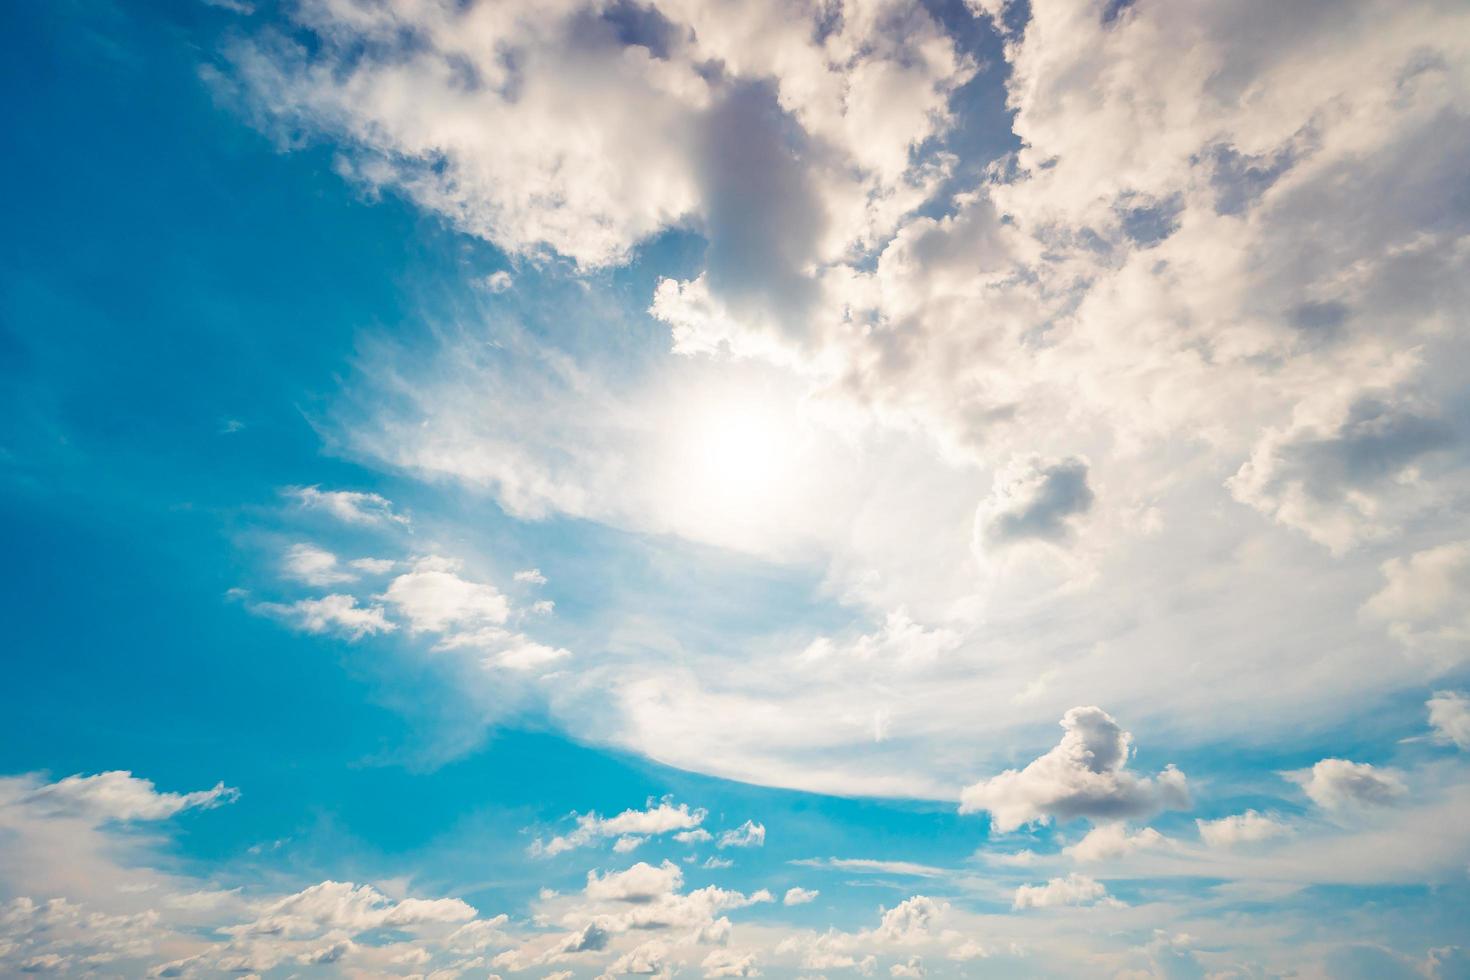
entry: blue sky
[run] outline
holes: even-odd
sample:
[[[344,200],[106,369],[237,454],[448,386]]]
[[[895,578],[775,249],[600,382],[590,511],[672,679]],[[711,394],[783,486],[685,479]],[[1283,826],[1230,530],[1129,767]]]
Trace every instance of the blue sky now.
[[[6,151],[0,160],[0,486],[7,679],[0,696],[0,972],[71,976],[804,977],[1470,977],[1470,619],[1470,401],[1466,398],[1470,22],[1459,3],[1098,3],[1091,0],[421,3],[63,0],[0,10]]]

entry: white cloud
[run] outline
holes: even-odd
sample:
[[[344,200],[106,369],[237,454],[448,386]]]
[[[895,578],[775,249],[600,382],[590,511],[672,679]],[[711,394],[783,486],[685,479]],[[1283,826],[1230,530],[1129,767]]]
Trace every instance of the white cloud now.
[[[1072,534],[1076,524],[1092,507],[1095,497],[1088,481],[1087,461],[1079,458],[1048,460],[1032,457],[1021,461],[997,475],[994,491],[977,513],[975,527],[977,554],[984,554],[988,549],[1028,541],[1061,542]]]
[[[535,585],[545,585],[548,579],[542,574],[538,568],[533,568],[517,571],[513,577],[515,582]]]
[[[912,956],[903,963],[896,963],[890,966],[890,976],[898,978],[911,978],[911,980],[918,980],[926,975],[927,971],[924,967],[922,957]]]
[[[21,797],[21,802],[48,811],[84,815],[97,820],[150,821],[166,819],[186,809],[211,808],[232,802],[239,797],[239,791],[219,783],[211,789],[182,794],[157,791],[150,780],[139,778],[126,771],[110,771],[88,776],[76,774],[32,790]]]
[[[1450,691],[1438,691],[1426,702],[1430,725],[1438,739],[1451,743],[1462,749],[1470,749],[1470,698],[1462,693]]]
[[[458,574],[464,565],[460,561],[431,555],[413,560],[410,571],[395,577],[380,598],[391,605],[407,620],[411,630],[443,633],[505,623],[511,613],[508,599],[491,585],[469,581]]]
[[[718,838],[717,845],[720,849],[731,847],[764,847],[766,832],[764,825],[748,819],[740,827],[730,830],[723,831]]]
[[[810,890],[799,887],[793,887],[788,889],[783,898],[783,904],[789,906],[810,903],[818,897],[820,892],[816,890]]]
[[[1150,815],[1162,809],[1186,807],[1190,801],[1185,774],[1170,766],[1152,778],[1137,775],[1125,768],[1131,751],[1131,734],[1122,730],[1107,713],[1096,707],[1078,707],[1067,711],[1060,723],[1066,733],[1056,747],[1021,770],[1010,770],[965,788],[961,794],[961,813],[989,811],[994,828],[1002,832],[1014,830],[1025,824],[1053,819],[1076,819],[1113,820]]]
[[[1386,623],[1391,634],[1408,648],[1441,656],[1452,662],[1463,660],[1470,652],[1470,615],[1463,598],[1470,590],[1470,542],[1461,541],[1416,552],[1406,557],[1390,559],[1381,566],[1385,586],[1368,600],[1362,609],[1367,616]]]
[[[718,949],[708,954],[701,963],[704,978],[733,977],[754,977],[760,975],[754,954]]]
[[[343,594],[331,594],[318,599],[303,599],[289,604],[273,603],[258,603],[251,607],[253,611],[280,619],[307,633],[335,633],[355,642],[366,636],[395,631],[397,626],[386,618],[385,609],[378,605],[359,607],[354,596]]]
[[[327,586],[357,580],[358,574],[343,568],[333,553],[306,543],[298,543],[289,548],[283,559],[283,571],[290,578],[313,586]]]
[[[600,839],[630,836],[644,837],[655,836],[677,831],[676,839],[685,843],[708,839],[707,831],[703,837],[689,836],[701,832],[699,827],[708,813],[703,809],[690,809],[688,804],[674,804],[667,798],[656,803],[650,799],[643,810],[627,810],[607,819],[594,812],[575,816],[576,828],[568,834],[555,836],[544,844],[538,838],[531,847],[531,853],[550,857],[572,849],[589,845]]]
[[[295,500],[302,509],[323,512],[344,523],[363,525],[409,524],[408,517],[396,513],[390,500],[376,493],[349,491],[323,491],[317,486],[298,486],[285,488],[282,492]]]
[[[1013,908],[1020,909],[1076,905],[1088,905],[1110,900],[1105,885],[1085,875],[1071,874],[1064,878],[1053,878],[1043,885],[1022,885],[1016,890],[1013,901]]]
[[[1243,813],[1212,820],[1197,819],[1196,823],[1201,839],[1210,847],[1227,848],[1242,844],[1248,844],[1273,839],[1290,833],[1290,828],[1284,823],[1249,808]]]
[[[1378,768],[1370,764],[1352,762],[1348,760],[1330,758],[1321,760],[1310,769],[1283,773],[1285,777],[1299,784],[1314,803],[1327,810],[1341,811],[1362,807],[1387,805],[1406,795],[1408,790],[1401,776],[1394,770]]]
[[[801,866],[828,868],[861,873],[888,874],[919,877],[943,877],[952,873],[944,868],[911,862],[874,859],[828,858],[797,859],[790,863]]]
[[[1081,862],[1092,862],[1117,859],[1139,851],[1167,847],[1171,842],[1154,828],[1144,828],[1130,835],[1125,824],[1117,822],[1099,825],[1090,830],[1081,840],[1065,849],[1066,853]]]
[[[880,924],[873,934],[882,941],[901,944],[919,941],[928,935],[936,922],[949,909],[946,904],[926,896],[915,895],[882,913]]]

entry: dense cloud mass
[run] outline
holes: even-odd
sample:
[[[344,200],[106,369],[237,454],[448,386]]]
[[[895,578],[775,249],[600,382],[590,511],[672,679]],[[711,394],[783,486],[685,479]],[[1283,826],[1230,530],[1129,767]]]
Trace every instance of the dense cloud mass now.
[[[0,776],[0,972],[6,975],[527,977],[1460,976],[1470,861],[1470,323],[1470,3],[1454,0],[452,0],[208,0],[175,22],[228,23],[187,62],[242,145],[200,152],[204,170],[258,151],[259,184],[201,176],[214,194],[259,194],[301,171],[275,204],[323,265],[254,269],[259,214],[220,223],[243,290],[269,298],[242,327],[227,303],[199,303],[161,335],[183,358],[238,329],[241,382],[164,377],[169,359],[137,337],[145,419],[90,406],[108,425],[73,439],[82,390],[125,367],[72,364],[73,348],[124,362],[134,341],[86,344],[60,328],[93,305],[120,321],[191,296],[185,233],[148,271],[31,276],[28,241],[2,255],[0,366],[62,363],[43,440],[0,431],[0,489],[60,526],[21,541],[17,596],[37,618],[102,622],[11,672],[18,688],[48,678],[15,725],[45,718],[80,682],[114,685],[84,704],[25,775]],[[263,386],[248,359],[269,364],[276,412],[190,421],[231,447],[207,481],[174,473],[207,453],[172,429],[127,566],[148,568],[86,609],[72,552],[116,550],[89,514],[145,496],[128,462],[185,389],[211,389],[211,413]],[[205,537],[235,550],[188,584],[227,611],[236,637],[178,616],[160,626],[191,653],[158,673],[113,633]],[[191,752],[212,753],[205,777],[140,736],[114,761],[127,683],[177,694]],[[101,8],[77,62],[44,61],[50,76],[103,60],[119,80],[145,71]],[[379,227],[399,268],[353,269],[362,253],[315,240],[329,212],[342,238]],[[65,498],[28,452],[41,442],[109,487]],[[236,488],[220,489],[285,424],[307,433]],[[11,328],[29,316],[66,341],[52,350]],[[186,211],[148,199],[127,230]],[[249,696],[279,712],[273,719],[227,715]],[[150,167],[169,152],[107,136]],[[77,652],[103,642],[107,671]],[[23,581],[40,557],[62,569]]]
[[[1010,770],[965,788],[961,794],[961,812],[988,811],[996,831],[1007,832],[1036,821],[1077,819],[1112,820],[1151,815],[1164,809],[1187,807],[1190,799],[1186,776],[1171,765],[1151,779],[1126,769],[1131,750],[1131,735],[1098,707],[1079,707],[1069,710],[1060,722],[1065,734],[1055,747],[1020,770]]]

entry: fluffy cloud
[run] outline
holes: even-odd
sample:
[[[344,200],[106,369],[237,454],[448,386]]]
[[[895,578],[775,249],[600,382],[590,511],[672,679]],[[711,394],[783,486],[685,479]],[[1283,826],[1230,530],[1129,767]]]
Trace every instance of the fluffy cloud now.
[[[674,864],[666,861],[657,868],[642,861],[621,872],[610,872],[602,876],[589,871],[585,893],[592,900],[647,903],[676,891],[681,887],[683,878],[681,870]]]
[[[1463,693],[1448,691],[1438,691],[1426,702],[1430,725],[1438,739],[1451,743],[1462,749],[1470,749],[1470,698]]]
[[[164,820],[186,809],[211,808],[232,802],[239,797],[239,791],[220,783],[211,789],[182,794],[157,791],[150,780],[139,778],[126,771],[111,771],[89,776],[73,775],[35,789],[21,797],[21,802],[51,812],[86,815],[94,819],[128,821],[140,820],[149,821]]]
[[[1124,823],[1107,823],[1093,828],[1081,840],[1065,849],[1067,854],[1081,862],[1093,862],[1119,858],[1135,852],[1168,846],[1171,841],[1152,828],[1144,828],[1131,835]]]
[[[1201,839],[1210,847],[1228,848],[1245,843],[1254,843],[1279,837],[1289,833],[1291,829],[1279,821],[1251,809],[1239,814],[1212,820],[1197,819],[1196,823]]]
[[[1442,656],[1453,662],[1463,660],[1470,648],[1470,612],[1466,611],[1465,595],[1470,592],[1470,543],[1462,541],[1438,546],[1385,562],[1381,567],[1384,583],[1383,588],[1368,600],[1363,610],[1366,615],[1387,624],[1391,634],[1410,649]]]
[[[764,847],[766,832],[764,825],[748,819],[740,827],[722,832],[718,838],[717,844],[718,848],[739,847]]]
[[[810,890],[799,887],[792,887],[784,894],[783,904],[789,906],[804,904],[814,901],[820,894],[818,890]]]
[[[384,526],[394,524],[405,525],[409,523],[408,518],[395,512],[391,501],[379,494],[350,491],[323,491],[317,486],[289,487],[282,491],[287,496],[295,500],[298,506],[305,510],[323,512],[338,520],[348,524]]]
[[[394,631],[398,627],[386,618],[385,609],[380,604],[360,608],[354,596],[343,594],[331,594],[318,599],[303,599],[289,604],[273,603],[258,603],[251,607],[256,612],[279,619],[305,632],[318,634],[335,633],[355,642],[365,636]]]
[[[458,574],[463,566],[461,561],[428,555],[413,561],[411,570],[394,578],[381,597],[407,619],[411,630],[443,633],[505,623],[510,614],[509,600],[492,585],[469,581]]]
[[[550,857],[578,847],[586,846],[600,839],[634,836],[645,837],[675,832],[675,839],[683,843],[691,843],[709,839],[709,834],[700,827],[707,814],[704,809],[691,810],[687,804],[675,804],[666,799],[656,803],[650,799],[643,810],[629,809],[607,819],[594,812],[576,816],[576,828],[568,834],[555,836],[543,845],[538,837],[531,847],[532,853]]]
[[[1018,910],[1073,905],[1088,905],[1110,900],[1105,885],[1085,875],[1072,874],[1064,878],[1053,878],[1043,885],[1023,885],[1016,890],[1012,907]]]
[[[289,548],[283,559],[283,570],[286,576],[309,585],[326,586],[357,580],[358,574],[343,567],[335,554],[307,543],[298,543]]]
[[[1286,773],[1286,777],[1299,784],[1311,800],[1322,808],[1336,811],[1349,810],[1360,807],[1386,805],[1406,795],[1407,789],[1401,776],[1394,771],[1341,759],[1322,759],[1310,769]]]
[[[1131,751],[1131,735],[1098,707],[1079,707],[1069,710],[1060,721],[1065,733],[1057,746],[1021,770],[1011,770],[967,787],[961,793],[961,813],[989,811],[994,828],[1002,832],[1014,830],[1025,824],[1053,819],[1077,819],[1112,820],[1149,815],[1165,808],[1182,808],[1190,804],[1185,774],[1170,766],[1152,778],[1135,774],[1125,767]]]

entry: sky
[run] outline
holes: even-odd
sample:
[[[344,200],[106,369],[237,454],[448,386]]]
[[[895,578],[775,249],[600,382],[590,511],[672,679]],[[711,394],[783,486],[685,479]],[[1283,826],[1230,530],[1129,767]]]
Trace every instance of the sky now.
[[[1470,6],[1452,0],[280,0],[57,0],[0,5],[0,536],[7,560],[0,578],[0,974],[74,977],[795,978],[1470,978]]]

